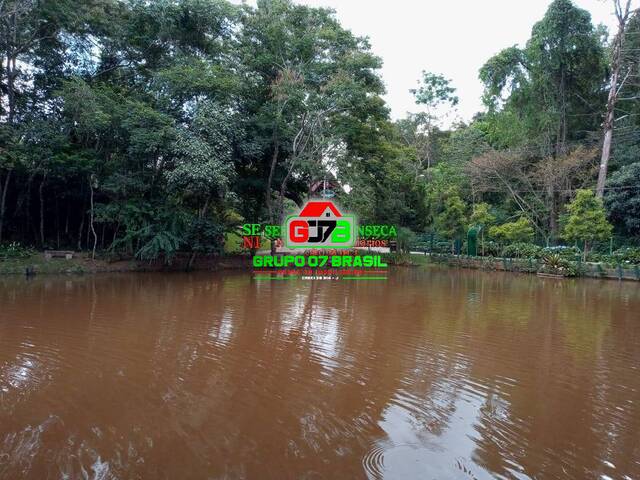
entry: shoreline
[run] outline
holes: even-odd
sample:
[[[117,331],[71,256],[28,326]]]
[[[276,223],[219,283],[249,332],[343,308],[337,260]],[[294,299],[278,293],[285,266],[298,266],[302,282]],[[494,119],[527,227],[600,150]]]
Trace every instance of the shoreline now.
[[[17,275],[80,274],[119,273],[176,272],[186,272],[189,255],[178,255],[168,264],[161,260],[143,261],[132,259],[115,260],[91,259],[89,254],[83,253],[77,254],[71,259],[58,258],[46,259],[41,251],[36,254],[26,258],[0,260],[0,276]],[[189,271],[243,270],[251,268],[250,257],[241,255],[204,255],[196,258],[193,266]]]
[[[640,266],[631,264],[626,266],[619,265],[614,266],[601,263],[587,262],[574,262],[580,271],[578,275],[559,275],[554,272],[541,272],[539,260],[531,258],[474,257],[436,254],[424,255],[429,258],[429,263],[443,265],[454,268],[458,268],[489,271],[498,271],[534,275],[542,273],[560,279],[577,279],[586,278],[625,281],[640,281]]]
[[[45,259],[42,251],[29,257],[0,260],[0,276],[67,275],[99,274],[104,273],[158,273],[235,270],[233,271],[252,270],[251,256],[239,254],[217,255],[204,255],[197,257],[191,269],[186,270],[190,254],[179,254],[168,264],[161,260],[143,261],[132,259],[112,260],[98,259],[92,260],[86,252],[78,253],[71,259],[57,258]],[[413,252],[400,263],[388,263],[394,267],[411,267],[444,266],[451,268],[490,271],[497,271],[520,274],[539,275],[539,269],[532,259],[525,258],[475,257],[429,254]],[[581,264],[581,274],[572,276],[547,274],[559,279],[569,278],[573,279],[588,278],[611,280],[640,281],[640,266],[632,265],[624,267],[587,262]]]

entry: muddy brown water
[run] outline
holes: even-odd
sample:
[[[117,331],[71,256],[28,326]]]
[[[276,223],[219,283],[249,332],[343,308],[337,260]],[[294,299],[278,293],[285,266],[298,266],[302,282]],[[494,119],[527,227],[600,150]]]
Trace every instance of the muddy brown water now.
[[[128,274],[78,277],[0,278],[0,479],[100,479],[339,479],[346,478],[425,479],[636,479],[640,478],[640,285],[631,282],[540,279],[532,276],[435,269],[397,269],[387,281],[253,281],[248,274]]]

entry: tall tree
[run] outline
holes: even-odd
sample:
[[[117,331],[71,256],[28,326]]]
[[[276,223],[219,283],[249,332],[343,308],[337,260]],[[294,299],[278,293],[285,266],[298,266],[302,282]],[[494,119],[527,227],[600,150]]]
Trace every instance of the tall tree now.
[[[487,61],[480,71],[480,77],[485,85],[484,100],[491,112],[504,112],[512,117],[508,128],[513,129],[520,123],[528,134],[519,138],[535,145],[541,156],[560,156],[567,152],[568,142],[583,138],[584,131],[597,126],[597,119],[593,115],[600,99],[605,72],[604,52],[602,44],[602,32],[592,26],[589,12],[575,6],[570,0],[553,0],[543,18],[535,24],[525,48],[509,47]]]
[[[438,117],[448,113],[441,109],[454,107],[460,102],[455,89],[451,84],[450,80],[439,74],[423,71],[418,88],[409,90],[414,95],[416,104],[425,107],[426,111],[409,117],[418,134],[414,136],[417,141],[416,145],[421,165],[429,169],[434,164],[434,147],[438,124]]]
[[[611,52],[609,90],[603,127],[603,137],[602,150],[599,170],[596,191],[596,196],[601,199],[603,198],[612,143],[615,117],[615,109],[619,91],[624,85],[630,73],[630,71],[622,78],[621,71],[624,65],[623,58],[623,52],[625,45],[625,39],[629,18],[632,13],[631,8],[631,0],[612,0],[614,5],[617,22],[617,31],[612,43]]]

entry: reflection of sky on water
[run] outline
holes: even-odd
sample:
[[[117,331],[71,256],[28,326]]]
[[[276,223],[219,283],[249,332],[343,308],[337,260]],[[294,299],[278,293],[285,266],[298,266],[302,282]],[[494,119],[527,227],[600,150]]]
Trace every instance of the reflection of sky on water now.
[[[307,344],[311,349],[311,353],[315,355],[325,368],[332,369],[338,365],[335,360],[339,355],[340,312],[334,306],[328,306],[314,298],[314,291],[297,294],[279,318],[280,333],[286,336],[290,336],[294,332],[307,340]]]
[[[10,404],[6,402],[12,403],[28,396],[30,392],[38,390],[45,384],[51,380],[51,376],[57,360],[53,358],[40,358],[30,353],[17,355],[14,361],[6,364],[0,368],[0,397],[6,409]]]
[[[219,344],[226,345],[231,338],[233,329],[234,319],[233,312],[227,308],[224,312],[219,322],[214,324],[211,328],[208,335],[212,339],[214,343]]]
[[[29,383],[31,377],[31,373],[34,366],[34,361],[27,359],[23,359],[20,363],[13,366],[8,369],[7,374],[8,382],[12,387],[16,388],[20,388],[25,385]]]
[[[465,478],[462,474],[467,473],[469,478],[486,479],[494,478],[485,471],[474,466],[473,457],[477,446],[475,424],[480,415],[483,399],[479,397],[468,397],[455,400],[452,412],[447,415],[448,419],[440,433],[434,433],[423,427],[429,420],[420,421],[422,416],[420,412],[410,410],[397,404],[390,404],[384,411],[379,424],[386,434],[386,439],[378,443],[375,448],[381,451],[382,458],[380,474],[386,479],[398,479],[411,478],[419,472],[426,478],[448,479]],[[376,474],[368,471],[370,478]],[[441,405],[448,410],[448,405]],[[430,417],[434,412],[427,412]]]

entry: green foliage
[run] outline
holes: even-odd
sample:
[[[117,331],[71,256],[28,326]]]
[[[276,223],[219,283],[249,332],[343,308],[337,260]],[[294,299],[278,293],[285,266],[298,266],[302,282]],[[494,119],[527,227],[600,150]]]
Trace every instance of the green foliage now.
[[[382,254],[382,260],[389,265],[402,266],[412,266],[417,265],[421,257],[418,257],[407,252],[395,252],[393,253],[386,253]]]
[[[459,166],[454,165],[447,163],[440,163],[426,172],[426,177],[428,182],[425,188],[426,205],[429,219],[435,224],[437,217],[442,210],[448,197],[453,193],[462,191],[466,187],[464,174]]]
[[[171,257],[178,249],[199,253],[219,252],[225,240],[220,229],[233,229],[237,223],[228,213],[257,222],[267,220],[266,199],[277,196],[282,204],[302,201],[312,181],[325,175],[329,167],[341,162],[341,173],[345,179],[353,168],[354,177],[365,170],[387,183],[370,215],[380,220],[393,213],[398,225],[422,228],[426,215],[417,215],[411,206],[423,203],[421,187],[407,174],[397,149],[385,140],[392,137],[388,113],[380,96],[385,91],[378,72],[382,62],[370,52],[369,43],[341,27],[331,10],[298,5],[286,0],[260,1],[256,7],[236,6],[224,0],[161,0],[153,2],[81,1],[22,2],[18,20],[0,31],[0,45],[5,53],[16,52],[14,73],[0,68],[2,99],[0,110],[0,198],[6,198],[0,209],[0,234],[37,243],[92,249],[95,230],[99,247],[142,258]],[[371,185],[368,180],[357,184],[354,203],[365,208]],[[396,181],[407,194],[397,205],[405,208],[395,215],[390,186]],[[379,171],[368,163],[371,152],[388,171]],[[11,3],[0,7],[0,16],[5,16]]]
[[[550,255],[558,255],[565,259],[570,260],[575,260],[580,257],[581,253],[580,249],[574,246],[562,246],[544,247],[541,252],[541,256]]]
[[[640,185],[640,161],[623,167],[609,177],[605,194],[605,204],[611,220],[619,231],[630,236],[640,237],[640,190],[638,186]]]
[[[397,233],[397,247],[399,252],[408,253],[416,245],[417,238],[414,232],[409,229],[404,227],[399,227]]]
[[[500,256],[501,252],[502,251],[500,246],[497,242],[493,241],[485,241],[484,244],[484,255],[487,256],[496,257]]]
[[[545,155],[551,153],[564,154],[568,140],[581,138],[584,129],[596,129],[598,120],[590,113],[604,103],[601,87],[605,79],[605,58],[600,31],[593,27],[589,13],[577,7],[569,0],[554,0],[550,5],[543,19],[534,25],[531,36],[524,49],[512,46],[492,57],[480,70],[480,77],[485,85],[484,102],[490,109],[488,131],[495,147],[518,146],[525,142],[532,142]]]
[[[172,259],[179,247],[181,242],[179,237],[170,232],[164,231],[154,231],[153,226],[149,225],[134,233],[140,238],[142,245],[134,256],[143,260],[153,260],[161,257],[165,258],[168,262]]]
[[[623,263],[636,265],[640,265],[640,247],[624,247],[613,252],[612,257],[612,263],[619,264]]]
[[[540,269],[540,272],[557,275],[570,276],[576,276],[578,273],[576,266],[574,265],[568,260],[557,253],[548,253],[543,255],[542,260],[542,265]]]
[[[166,172],[166,176],[169,188],[177,192],[187,200],[194,200],[196,206],[201,208],[203,203],[215,195],[222,196],[229,187],[231,178],[233,174],[232,153],[232,141],[238,134],[234,130],[233,120],[217,105],[210,103],[204,103],[198,106],[193,120],[189,128],[180,129],[177,133],[177,138],[173,146],[175,155],[174,168]]]
[[[508,258],[539,258],[542,252],[542,248],[534,244],[528,243],[524,243],[521,242],[508,245],[502,249],[501,256]]]
[[[450,80],[439,74],[423,71],[420,86],[416,89],[409,90],[414,94],[417,104],[422,104],[432,108],[437,107],[442,104],[447,104],[454,106],[458,104],[459,99],[455,94],[455,89],[450,84]]]
[[[522,243],[531,241],[534,236],[534,231],[530,220],[523,216],[514,222],[505,223],[499,226],[494,226],[489,229],[489,235],[493,238],[501,242],[508,242],[513,243],[518,242]]]
[[[209,254],[210,253],[218,253],[223,250],[224,240],[224,229],[222,225],[209,218],[193,219],[185,231],[184,239],[185,243],[189,245],[191,250],[194,252]]]
[[[597,240],[607,240],[611,235],[612,227],[607,220],[605,211],[601,200],[596,198],[591,190],[578,190],[573,201],[567,205],[566,209],[568,213],[563,230],[563,235],[565,239],[572,241],[578,241],[591,242]]]
[[[442,211],[438,214],[435,220],[435,227],[439,234],[452,240],[463,237],[467,227],[466,206],[454,189],[451,189],[446,192]]]
[[[0,75],[0,237],[40,247],[92,249],[95,231],[98,247],[122,256],[171,259],[179,250],[196,254],[221,252],[227,234],[243,221],[270,222],[288,205],[303,204],[313,184],[326,178],[337,184],[350,186],[347,192],[335,187],[339,204],[367,223],[390,223],[399,226],[401,250],[414,244],[413,232],[437,231],[451,241],[465,236],[467,225],[480,225],[483,254],[500,255],[498,242],[485,242],[485,229],[517,256],[529,252],[534,230],[551,243],[558,238],[558,216],[574,189],[593,186],[596,151],[581,146],[599,143],[602,107],[606,100],[606,50],[601,28],[594,28],[588,13],[566,0],[553,0],[524,47],[510,46],[487,61],[480,72],[488,112],[477,114],[470,123],[444,127],[443,116],[458,103],[457,92],[445,76],[424,72],[413,94],[422,111],[392,122],[382,96],[381,60],[372,53],[368,41],[342,28],[332,10],[299,5],[288,0],[260,0],[255,6],[235,5],[225,0],[92,1],[43,1],[0,4],[0,18],[19,3],[18,22],[4,22],[0,35],[0,49],[6,57]],[[626,115],[617,120],[610,176],[605,201],[610,220],[626,241],[640,237],[640,167],[636,142],[640,116],[638,82],[627,81],[620,90]],[[572,212],[569,207],[564,229],[567,240],[596,241],[608,236],[601,208]],[[630,21],[629,53],[640,49],[640,15]],[[624,70],[637,71],[637,54],[624,57]],[[434,250],[447,251],[450,245],[437,241]],[[597,234],[586,239],[589,223]],[[495,226],[523,214],[527,218]],[[464,201],[475,204],[469,213]]]
[[[28,258],[36,252],[31,248],[22,246],[19,242],[11,242],[9,243],[0,244],[0,260],[16,259],[23,258]]]
[[[470,220],[471,225],[476,225],[484,228],[490,226],[494,223],[496,219],[494,215],[490,212],[490,205],[484,202],[474,204]]]

